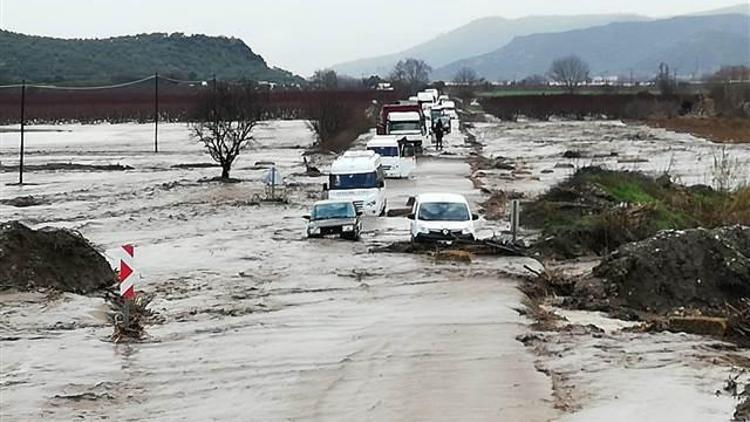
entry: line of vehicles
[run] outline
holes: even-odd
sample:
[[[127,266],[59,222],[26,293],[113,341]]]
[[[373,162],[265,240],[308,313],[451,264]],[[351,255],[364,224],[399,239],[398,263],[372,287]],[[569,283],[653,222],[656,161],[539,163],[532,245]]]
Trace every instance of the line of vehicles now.
[[[306,215],[308,237],[320,237],[334,235],[357,241],[361,235],[362,226],[361,215],[386,216],[389,209],[386,194],[386,178],[408,178],[416,168],[417,157],[431,140],[433,127],[438,124],[442,125],[444,132],[448,133],[458,117],[455,108],[455,103],[446,96],[440,96],[436,89],[428,89],[407,100],[383,105],[380,112],[375,135],[366,145],[366,150],[349,150],[332,162],[328,183],[323,186],[328,198],[317,202],[312,206],[310,215]],[[408,216],[412,241],[449,242],[457,240],[472,240],[476,238],[474,223],[478,216],[472,213],[468,202],[462,195],[433,193],[419,195],[413,198]]]

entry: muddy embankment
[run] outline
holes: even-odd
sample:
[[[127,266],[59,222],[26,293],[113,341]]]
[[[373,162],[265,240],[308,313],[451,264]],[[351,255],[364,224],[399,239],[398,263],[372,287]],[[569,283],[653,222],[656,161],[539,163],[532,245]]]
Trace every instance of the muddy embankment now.
[[[743,186],[741,166],[750,156],[750,149],[737,144],[726,148],[689,136],[633,124],[599,121],[502,122],[489,117],[471,129],[483,147],[472,161],[474,183],[492,196],[484,207],[505,218],[510,197],[522,201],[522,238],[531,245],[530,254],[544,263],[544,269],[530,268],[521,288],[529,299],[521,312],[534,318],[536,330],[518,338],[538,354],[538,369],[551,377],[557,406],[571,413],[564,420],[609,420],[617,413],[625,420],[677,417],[681,420],[707,420],[719,414],[731,416],[737,403],[731,391],[723,389],[732,365],[749,366],[743,345],[747,343],[750,287],[750,228],[750,191]],[[667,402],[682,409],[669,417],[657,410]],[[669,390],[642,389],[638,385],[670,385]],[[733,374],[741,389],[747,379]],[[691,337],[684,332],[708,335]]]
[[[39,289],[47,289],[82,294],[100,292],[115,285],[115,275],[106,259],[79,233],[68,230],[52,228],[34,230],[16,221],[12,221],[0,224],[0,288],[4,290],[27,291]]]
[[[660,118],[645,119],[644,123],[652,127],[665,129],[677,132],[689,133],[694,136],[708,139],[714,142],[721,143],[735,144],[742,143],[750,143],[750,118],[744,117],[725,118],[717,117],[688,117]]]

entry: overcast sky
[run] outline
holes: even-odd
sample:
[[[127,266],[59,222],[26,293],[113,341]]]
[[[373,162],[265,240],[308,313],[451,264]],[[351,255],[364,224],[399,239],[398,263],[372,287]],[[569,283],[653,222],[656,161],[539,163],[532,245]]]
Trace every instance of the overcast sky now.
[[[0,0],[0,28],[22,33],[70,38],[87,38],[150,32],[172,32],[201,33],[239,37],[271,64],[305,75],[311,74],[314,70],[344,61],[398,51],[460,26],[475,18],[498,15],[509,18],[546,14],[637,13],[652,16],[664,16],[689,13],[740,4],[745,0],[511,0],[210,0]]]

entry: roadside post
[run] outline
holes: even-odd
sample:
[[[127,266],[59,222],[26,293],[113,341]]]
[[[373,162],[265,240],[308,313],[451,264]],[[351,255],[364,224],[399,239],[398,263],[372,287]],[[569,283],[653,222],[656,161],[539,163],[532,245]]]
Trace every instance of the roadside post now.
[[[134,246],[131,244],[121,245],[121,250],[119,268],[119,276],[118,278],[120,295],[127,300],[131,300],[135,298],[134,283],[134,274],[135,270],[134,261]]]
[[[119,291],[124,300],[123,317],[123,322],[127,328],[130,324],[130,311],[131,301],[135,299],[134,282],[135,277],[134,252],[134,246],[131,244],[121,245],[120,255],[118,280],[119,284]]]
[[[155,87],[154,98],[154,119],[155,123],[154,132],[154,152],[158,154],[158,134],[159,112],[159,76],[157,71],[154,76]]]
[[[24,158],[24,147],[25,125],[25,108],[26,86],[26,81],[23,79],[21,87],[21,93],[20,116],[20,145],[19,168],[19,185],[23,185]]]
[[[512,241],[514,245],[517,240],[518,231],[520,223],[520,207],[519,200],[515,199],[511,201],[511,225]]]
[[[283,180],[280,173],[274,163],[269,169],[264,178],[264,181],[268,190],[270,191],[270,199],[276,200],[275,190],[277,185],[283,184]]]

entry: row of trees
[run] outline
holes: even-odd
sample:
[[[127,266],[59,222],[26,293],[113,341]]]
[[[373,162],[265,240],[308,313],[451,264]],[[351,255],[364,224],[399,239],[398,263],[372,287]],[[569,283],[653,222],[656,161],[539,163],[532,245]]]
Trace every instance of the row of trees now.
[[[334,70],[327,69],[316,71],[310,81],[312,87],[319,89],[361,88],[373,88],[383,82],[390,82],[394,88],[406,93],[414,93],[430,85],[430,75],[433,69],[425,61],[413,58],[407,58],[397,62],[387,78],[383,79],[377,76],[364,79],[358,79],[336,74]],[[588,80],[590,72],[589,67],[580,57],[574,55],[555,60],[550,67],[548,74],[549,79],[559,83],[572,93],[584,82]],[[485,82],[474,69],[463,67],[457,71],[453,79],[454,83],[465,88],[475,87]],[[546,77],[539,75],[534,75],[523,81],[527,84],[541,84],[547,81]]]

